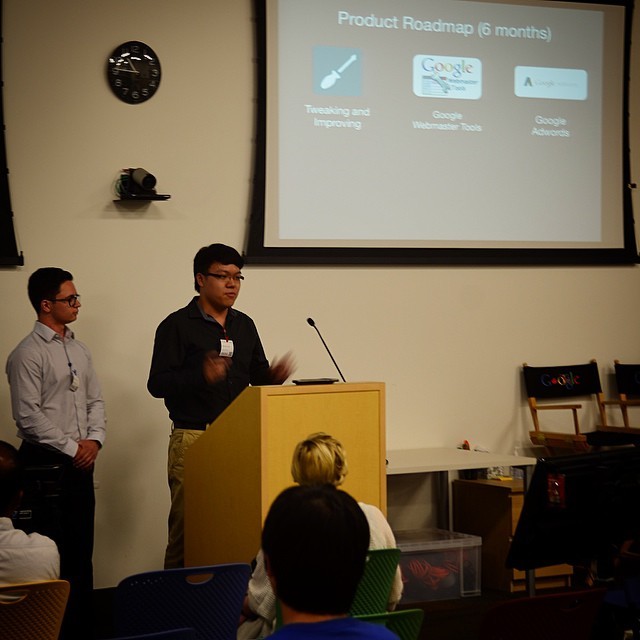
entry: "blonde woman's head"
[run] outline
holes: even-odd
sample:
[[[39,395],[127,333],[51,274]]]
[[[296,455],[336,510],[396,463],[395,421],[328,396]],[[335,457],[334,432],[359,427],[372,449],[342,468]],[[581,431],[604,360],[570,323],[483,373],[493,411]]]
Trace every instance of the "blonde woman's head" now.
[[[294,481],[301,485],[331,484],[337,486],[342,484],[348,471],[345,451],[340,442],[328,434],[320,432],[310,435],[296,446],[293,456],[291,470]]]

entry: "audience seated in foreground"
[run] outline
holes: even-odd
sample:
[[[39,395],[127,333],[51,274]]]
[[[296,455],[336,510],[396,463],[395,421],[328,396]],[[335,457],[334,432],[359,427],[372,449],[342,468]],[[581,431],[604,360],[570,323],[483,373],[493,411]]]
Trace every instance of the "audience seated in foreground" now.
[[[385,627],[349,617],[348,612],[364,570],[369,543],[369,528],[366,517],[357,502],[348,494],[332,485],[298,486],[287,488],[276,498],[267,515],[262,533],[262,545],[267,573],[281,606],[284,625],[273,634],[274,640],[314,640],[338,638],[381,640],[397,640],[396,636]]]
[[[20,583],[59,579],[60,560],[57,546],[51,539],[37,533],[27,534],[23,531],[15,529],[11,517],[18,508],[23,493],[23,469],[18,459],[18,451],[9,443],[0,440],[0,586],[8,586]]]
[[[300,485],[312,485],[329,484],[337,487],[343,483],[348,471],[346,456],[343,446],[337,439],[325,433],[316,433],[310,435],[296,446],[292,458],[291,473],[294,481]],[[263,551],[261,549],[256,558],[256,565],[249,583],[247,595],[243,609],[243,618],[238,630],[237,640],[252,640],[264,637],[273,632],[276,615],[276,598],[268,578],[265,566]],[[392,531],[382,512],[375,506],[362,503],[358,503],[368,521],[370,532],[369,549],[396,548],[396,542]],[[400,599],[403,588],[400,569],[398,568],[387,606],[387,610],[394,610]]]

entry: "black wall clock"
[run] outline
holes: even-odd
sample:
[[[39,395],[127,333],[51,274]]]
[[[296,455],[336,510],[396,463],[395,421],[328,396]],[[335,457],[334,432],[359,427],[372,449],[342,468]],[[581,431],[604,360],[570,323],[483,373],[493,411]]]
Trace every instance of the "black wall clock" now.
[[[128,41],[116,47],[109,57],[107,63],[107,79],[114,94],[121,100],[129,104],[136,104],[144,102],[153,96],[158,89],[161,78],[161,67],[158,57],[152,49],[144,43],[137,41]]]

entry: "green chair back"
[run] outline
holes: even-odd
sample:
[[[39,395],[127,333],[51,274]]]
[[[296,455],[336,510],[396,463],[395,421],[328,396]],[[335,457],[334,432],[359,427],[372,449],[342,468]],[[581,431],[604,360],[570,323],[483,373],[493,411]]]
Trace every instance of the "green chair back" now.
[[[423,609],[407,609],[390,612],[372,614],[356,616],[355,617],[361,620],[377,624],[382,624],[395,634],[402,640],[419,640],[424,614]]]
[[[358,586],[350,612],[351,616],[356,616],[368,614],[381,613],[386,611],[389,597],[400,559],[400,550],[396,548],[378,549],[369,551],[363,576]]]

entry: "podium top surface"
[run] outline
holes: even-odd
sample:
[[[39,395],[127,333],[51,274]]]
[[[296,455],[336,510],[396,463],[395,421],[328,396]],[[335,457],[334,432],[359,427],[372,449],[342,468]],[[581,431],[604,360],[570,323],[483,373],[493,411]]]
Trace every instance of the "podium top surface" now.
[[[384,390],[384,383],[378,382],[365,382],[349,383],[336,382],[329,384],[306,384],[298,385],[294,384],[274,385],[269,385],[246,387],[245,392],[263,395],[298,395],[320,393],[336,393],[358,391],[377,391]]]
[[[407,450],[388,450],[387,455],[387,475],[395,475],[446,471],[479,469],[500,466],[531,466],[537,463],[537,458],[474,451],[452,448],[422,448]]]

